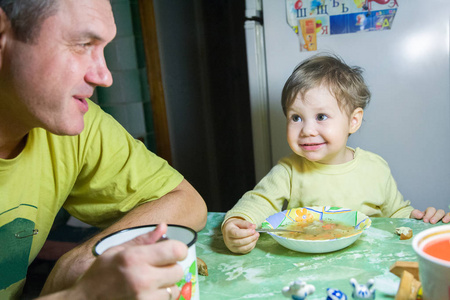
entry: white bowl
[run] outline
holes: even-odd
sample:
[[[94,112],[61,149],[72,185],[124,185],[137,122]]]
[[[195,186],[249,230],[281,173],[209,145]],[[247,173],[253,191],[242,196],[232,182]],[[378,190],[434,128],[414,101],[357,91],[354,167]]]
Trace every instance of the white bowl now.
[[[323,206],[318,207],[304,207],[291,209],[280,212],[269,217],[262,223],[262,228],[273,228],[284,227],[307,218],[311,220],[319,220],[334,221],[353,226],[359,231],[349,236],[326,240],[307,240],[293,239],[281,236],[274,232],[269,233],[278,243],[287,248],[295,251],[307,253],[323,253],[335,251],[345,248],[355,242],[360,236],[365,229],[370,227],[371,221],[369,217],[362,213],[354,210],[339,207]]]

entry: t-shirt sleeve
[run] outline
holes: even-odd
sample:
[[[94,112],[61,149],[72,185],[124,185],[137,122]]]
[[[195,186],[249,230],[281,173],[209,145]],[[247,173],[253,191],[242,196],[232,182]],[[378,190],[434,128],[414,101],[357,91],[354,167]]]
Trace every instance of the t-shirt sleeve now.
[[[255,187],[253,190],[247,191],[231,210],[227,212],[224,221],[232,217],[240,217],[259,226],[267,217],[280,211],[283,203],[285,199],[290,199],[290,194],[291,190],[290,186],[291,178],[289,168],[282,164],[277,164]]]
[[[182,182],[183,176],[170,166],[168,162],[148,150],[143,143],[135,139],[115,120],[95,105],[91,105],[92,113],[85,116],[85,129],[79,137],[79,174],[71,192],[64,206],[67,211],[77,218],[89,224],[100,227],[105,227],[111,224],[130,210],[140,204],[158,199],[170,192]]]
[[[404,199],[402,195],[399,191],[396,183],[392,175],[393,174],[389,174],[386,184],[386,190],[385,188],[386,198],[386,204],[383,206],[382,211],[384,217],[401,218],[409,218],[411,213],[414,208],[410,205],[411,202]]]

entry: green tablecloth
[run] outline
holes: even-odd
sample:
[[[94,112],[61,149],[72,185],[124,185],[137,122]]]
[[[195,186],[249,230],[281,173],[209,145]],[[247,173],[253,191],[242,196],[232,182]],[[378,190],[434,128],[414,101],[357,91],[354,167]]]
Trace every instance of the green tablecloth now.
[[[417,257],[411,246],[412,240],[400,240],[394,231],[398,227],[405,226],[413,229],[414,235],[423,230],[436,225],[426,224],[419,220],[407,219],[372,218],[372,224],[355,243],[344,249],[335,252],[322,254],[308,254],[292,251],[280,245],[268,234],[262,233],[254,250],[250,254],[240,255],[231,253],[224,244],[220,228],[225,213],[209,213],[206,227],[199,233],[196,248],[197,256],[205,261],[208,267],[209,276],[199,276],[200,299],[287,299],[281,293],[282,288],[295,279],[300,278],[310,284],[314,284],[316,291],[308,299],[326,299],[326,288],[330,287],[340,289],[351,299],[352,288],[349,281],[353,276],[360,284],[365,283],[371,278],[375,279],[376,293],[376,299],[394,299],[400,279],[388,271],[390,267],[395,261],[417,261]]]

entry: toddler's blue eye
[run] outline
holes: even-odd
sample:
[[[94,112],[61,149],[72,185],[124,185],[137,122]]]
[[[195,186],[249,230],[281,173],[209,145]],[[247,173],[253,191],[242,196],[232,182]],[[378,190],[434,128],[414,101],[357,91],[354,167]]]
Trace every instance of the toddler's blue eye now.
[[[294,115],[291,117],[294,122],[300,122],[301,120],[300,116],[296,115]]]
[[[324,114],[320,114],[317,116],[317,120],[320,121],[324,121],[329,118]]]

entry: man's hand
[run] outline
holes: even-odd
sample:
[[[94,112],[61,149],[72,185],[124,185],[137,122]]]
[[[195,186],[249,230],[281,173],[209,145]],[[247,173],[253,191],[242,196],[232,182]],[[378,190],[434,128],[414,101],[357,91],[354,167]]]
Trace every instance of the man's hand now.
[[[183,225],[198,231],[205,226],[207,218],[207,210],[205,202],[195,189],[184,179],[177,187],[170,192],[159,199],[144,203],[136,207],[125,215],[118,221],[94,237],[63,255],[57,262],[51,273],[49,275],[42,291],[46,295],[70,288],[87,270],[93,263],[95,258],[92,253],[92,248],[99,239],[114,232],[127,228],[144,225],[162,223]]]
[[[167,287],[172,290],[172,298],[176,299],[180,292],[175,283],[183,278],[183,269],[175,263],[186,258],[188,250],[187,246],[181,242],[174,240],[169,240],[161,242],[155,242],[167,231],[167,225],[161,224],[153,231],[138,237],[126,243],[111,248],[95,259],[91,266],[86,272],[72,287],[54,294],[48,295],[42,299],[71,299],[71,295],[75,295],[74,299],[94,299],[101,298],[108,299],[112,298],[123,299],[164,299],[169,297]]]

